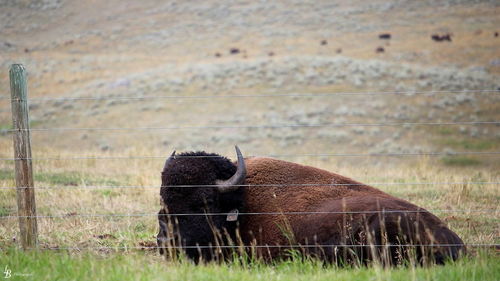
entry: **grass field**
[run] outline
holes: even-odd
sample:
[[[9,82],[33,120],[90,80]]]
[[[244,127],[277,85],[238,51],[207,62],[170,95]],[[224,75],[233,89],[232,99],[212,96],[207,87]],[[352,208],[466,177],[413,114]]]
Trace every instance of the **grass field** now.
[[[53,218],[39,218],[40,246],[43,250],[25,253],[17,249],[17,218],[6,218],[15,214],[15,190],[1,192],[0,227],[1,247],[3,251],[0,264],[3,268],[7,265],[12,272],[22,274],[15,277],[19,280],[218,280],[496,280],[500,277],[500,259],[497,251],[471,247],[468,256],[455,263],[439,266],[384,269],[376,266],[365,268],[342,268],[321,265],[313,261],[285,261],[270,265],[252,263],[245,266],[236,263],[195,266],[188,262],[168,262],[163,260],[156,251],[147,248],[155,245],[157,226],[156,217],[159,180],[155,172],[156,161],[149,160],[134,165],[114,164],[113,170],[104,170],[99,161],[89,165],[84,169],[74,162],[50,164],[47,160],[43,169],[37,173],[37,187],[58,187],[54,189],[40,189],[36,192],[39,215],[57,216]],[[497,186],[492,184],[473,184],[477,182],[498,182],[498,171],[473,166],[448,166],[436,158],[422,158],[410,165],[388,170],[386,166],[378,168],[372,166],[354,167],[331,165],[330,169],[369,183],[393,182],[398,185],[374,185],[385,191],[431,210],[443,220],[469,244],[499,244],[499,194]],[[2,186],[13,186],[12,171],[4,164],[0,174]],[[152,188],[91,188],[100,185],[148,186]],[[145,214],[146,216],[128,216],[94,217],[85,215],[128,214]],[[119,177],[113,176],[114,170],[123,172]],[[452,182],[457,184],[431,184]],[[413,185],[417,182],[430,184]]]
[[[158,257],[136,252],[128,252],[110,256],[103,256],[92,254],[69,255],[65,253],[41,252],[30,252],[26,253],[13,249],[9,249],[0,256],[0,264],[4,270],[9,269],[13,280],[215,280],[350,280],[450,280],[498,280],[500,273],[500,267],[499,258],[487,252],[481,252],[472,257],[442,266],[385,268],[376,266],[359,268],[341,268],[323,264],[313,261],[284,261],[269,265],[255,263],[244,265],[240,263],[195,265],[189,262],[166,262]]]
[[[163,160],[159,159],[97,160],[91,159],[82,161],[41,161],[35,168],[37,210],[39,215],[49,217],[39,219],[40,242],[43,248],[60,247],[97,247],[102,246],[137,247],[154,244],[157,230],[156,213],[160,207],[159,200],[160,177],[158,176]],[[500,197],[498,186],[494,183],[499,181],[498,171],[487,167],[467,166],[448,166],[436,157],[428,157],[395,166],[361,166],[357,167],[333,162],[320,162],[316,159],[306,159],[305,163],[321,167],[375,186],[393,195],[404,199],[430,210],[441,218],[468,243],[500,243],[499,211],[498,204]],[[0,191],[1,208],[0,213],[0,246],[9,247],[16,244],[17,224],[16,213],[16,197],[14,188]],[[14,187],[12,166],[4,162],[0,168],[0,182],[2,187]]]

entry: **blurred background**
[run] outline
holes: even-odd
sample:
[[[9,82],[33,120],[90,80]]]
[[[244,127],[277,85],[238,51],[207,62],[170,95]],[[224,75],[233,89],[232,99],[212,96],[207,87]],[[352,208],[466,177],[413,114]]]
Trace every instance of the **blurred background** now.
[[[27,70],[35,179],[37,186],[62,187],[97,185],[134,185],[154,187],[160,185],[159,175],[164,160],[172,151],[203,150],[235,158],[233,145],[238,144],[245,156],[270,156],[323,168],[367,182],[469,181],[499,182],[500,126],[500,6],[498,1],[404,1],[246,1],[0,0],[0,157],[12,158],[10,96],[8,70],[11,63],[23,63]],[[135,189],[128,194],[101,189],[97,195],[70,197],[56,210],[47,199],[57,193],[41,193],[41,213],[68,214],[95,211],[122,212],[156,210],[158,189]],[[448,207],[449,200],[433,184],[420,194],[398,189],[394,194],[431,206]],[[496,209],[499,198],[497,186],[490,186],[480,197],[469,198],[478,206],[487,202]],[[0,163],[0,181],[6,187],[13,185],[13,161]],[[15,195],[3,192],[3,214],[15,213]],[[500,231],[494,218],[484,232],[492,238]],[[155,231],[153,222],[144,226],[151,234]],[[458,205],[463,193],[453,196]]]
[[[109,99],[89,100],[30,100],[32,128],[87,127],[158,127],[181,126],[252,126],[294,124],[423,122],[496,121],[500,114],[499,93],[459,93],[465,90],[498,90],[500,69],[499,6],[496,1],[360,1],[230,1],[95,1],[45,0],[7,1],[0,2],[0,65],[0,91],[3,97],[9,97],[8,68],[12,63],[24,63],[29,73],[29,97],[128,97],[177,96],[181,98],[132,100]],[[212,128],[119,132],[55,131],[32,133],[34,154],[43,146],[71,151],[76,143],[81,152],[97,150],[123,152],[134,147],[166,154],[173,150],[207,150],[232,155],[232,145],[239,144],[247,155],[279,154],[283,152],[304,153],[413,153],[437,151],[494,150],[499,148],[500,127],[492,125],[408,126],[280,128],[265,129],[247,128]],[[0,125],[7,129],[11,122],[9,100],[2,99]],[[404,92],[396,95],[344,95],[306,96],[313,93],[372,93],[377,92]],[[457,91],[451,94],[411,95],[427,91]],[[266,95],[264,97],[224,98],[223,95]],[[450,36],[451,41],[433,41],[431,35]],[[278,94],[305,94],[299,97],[282,97]],[[468,162],[489,162],[487,158],[475,159]],[[208,96],[204,98],[183,99],[191,96]]]

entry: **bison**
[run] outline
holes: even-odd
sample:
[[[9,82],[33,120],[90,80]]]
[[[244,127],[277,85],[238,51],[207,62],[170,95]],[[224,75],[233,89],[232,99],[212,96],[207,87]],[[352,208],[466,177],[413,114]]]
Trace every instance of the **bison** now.
[[[379,36],[379,40],[380,39],[388,40],[392,38],[390,37],[392,37],[390,33],[381,33],[383,34],[379,34],[378,38]]]
[[[431,39],[437,42],[449,41],[450,42],[452,41],[451,36],[450,34],[438,35],[440,34],[433,34],[431,37]]]
[[[236,164],[220,155],[203,152],[188,152],[176,155],[175,151],[167,160],[162,171],[162,186],[160,191],[162,207],[158,215],[160,230],[157,236],[157,243],[162,255],[173,249],[183,249],[186,255],[196,262],[202,261],[223,260],[231,254],[246,254],[268,261],[284,258],[294,251],[329,262],[357,262],[364,264],[377,260],[389,264],[398,264],[413,258],[418,264],[430,261],[441,264],[448,260],[456,260],[465,249],[462,240],[437,217],[424,209],[372,187],[343,176],[316,168],[270,158],[257,157],[244,159],[240,151],[236,146],[237,160]]]

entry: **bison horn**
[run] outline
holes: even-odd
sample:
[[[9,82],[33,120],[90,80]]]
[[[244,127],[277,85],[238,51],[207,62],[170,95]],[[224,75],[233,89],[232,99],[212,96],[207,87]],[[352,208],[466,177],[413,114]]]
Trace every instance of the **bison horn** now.
[[[246,177],[246,169],[244,160],[240,150],[239,150],[238,146],[235,146],[236,151],[238,160],[238,165],[236,173],[230,178],[228,180],[222,181],[220,180],[216,181],[217,185],[217,188],[219,192],[224,193],[234,191],[238,189],[239,185],[243,184],[244,181]]]
[[[164,167],[163,171],[164,170],[165,170],[170,162],[171,162],[172,159],[175,159],[175,155],[176,151],[174,150],[170,157],[166,160]]]

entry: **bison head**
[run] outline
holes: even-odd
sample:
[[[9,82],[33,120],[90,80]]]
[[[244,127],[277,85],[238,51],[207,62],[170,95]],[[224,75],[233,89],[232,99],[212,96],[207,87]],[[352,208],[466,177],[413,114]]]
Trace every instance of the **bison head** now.
[[[229,238],[234,238],[237,221],[228,221],[225,214],[235,209],[242,211],[243,205],[243,189],[239,187],[245,182],[246,170],[244,160],[240,150],[236,147],[238,162],[237,166],[228,159],[219,155],[202,152],[189,152],[178,155],[174,153],[167,159],[162,174],[162,185],[160,194],[164,207],[160,210],[159,219],[160,231],[157,236],[159,247],[163,247],[164,241],[175,241],[174,245],[186,247],[185,251],[190,258],[197,261],[201,258],[208,260],[213,259],[213,250],[206,246],[212,246]],[[171,225],[171,229],[167,231],[166,227]],[[222,213],[220,216],[212,214]]]

